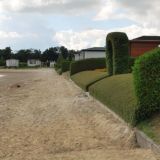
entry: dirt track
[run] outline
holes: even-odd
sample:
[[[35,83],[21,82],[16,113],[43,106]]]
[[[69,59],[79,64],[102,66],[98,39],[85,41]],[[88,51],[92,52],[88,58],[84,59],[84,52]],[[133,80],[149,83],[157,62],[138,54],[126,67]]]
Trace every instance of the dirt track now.
[[[10,83],[6,76],[5,81],[1,79],[0,85],[0,159],[7,160],[77,160],[145,160],[156,160],[153,154],[150,150],[146,150],[135,148],[134,137],[132,132],[122,123],[117,120],[109,113],[108,113],[104,107],[100,106],[93,100],[87,96],[79,89],[72,84],[73,83],[63,76],[59,76],[52,70],[38,70],[36,71],[26,71],[28,74],[24,81],[24,75],[27,73],[21,73],[21,77],[15,76],[12,80],[10,77]],[[19,73],[21,71],[16,71],[15,75]]]

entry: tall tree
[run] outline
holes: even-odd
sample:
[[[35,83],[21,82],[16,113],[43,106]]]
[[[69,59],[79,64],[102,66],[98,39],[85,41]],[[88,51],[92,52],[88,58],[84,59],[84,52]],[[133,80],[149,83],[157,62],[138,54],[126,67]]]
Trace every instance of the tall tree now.
[[[45,50],[42,55],[41,58],[41,59],[43,62],[47,62],[48,60],[48,62],[52,61],[56,61],[58,57],[57,49],[55,46],[54,48],[52,47],[50,48]]]
[[[6,48],[2,50],[3,59],[6,60],[11,58],[12,52],[12,51],[10,47],[6,47]]]

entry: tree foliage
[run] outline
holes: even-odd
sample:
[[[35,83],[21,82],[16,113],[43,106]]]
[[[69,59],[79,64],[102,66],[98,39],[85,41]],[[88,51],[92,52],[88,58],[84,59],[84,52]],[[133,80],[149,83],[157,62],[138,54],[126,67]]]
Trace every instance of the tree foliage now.
[[[12,52],[11,48],[9,47],[4,48],[6,49],[0,49],[0,58],[1,64],[5,64],[5,60],[13,58],[14,59],[18,59],[20,62],[25,63],[26,63],[28,59],[38,59],[47,64],[52,61],[57,61],[58,57],[61,56],[62,56],[64,60],[68,60],[70,61],[74,59],[74,54],[78,51],[72,50],[68,50],[66,47],[62,46],[60,47],[54,47],[48,48],[42,52],[40,50],[36,49],[22,49],[15,52]]]

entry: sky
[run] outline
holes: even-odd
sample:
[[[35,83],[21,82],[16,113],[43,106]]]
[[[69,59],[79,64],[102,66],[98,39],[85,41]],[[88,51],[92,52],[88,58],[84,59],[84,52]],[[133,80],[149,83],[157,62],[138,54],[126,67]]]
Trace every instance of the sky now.
[[[160,12],[160,0],[141,0],[137,1],[131,0],[0,0],[0,48],[4,48],[10,46],[14,50],[24,49],[31,48],[45,50],[46,48],[63,45],[69,49],[73,49],[78,50],[91,47],[98,47],[105,46],[105,40],[108,33],[118,31],[127,33],[129,39],[135,38],[144,35],[160,35],[160,22],[159,18]]]

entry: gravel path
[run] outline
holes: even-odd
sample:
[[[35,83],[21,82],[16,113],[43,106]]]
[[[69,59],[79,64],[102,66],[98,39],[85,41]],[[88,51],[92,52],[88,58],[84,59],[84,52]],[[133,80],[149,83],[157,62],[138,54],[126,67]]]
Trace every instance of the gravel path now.
[[[155,160],[153,153],[149,150],[140,149],[135,147],[133,132],[126,126],[115,118],[104,108],[91,98],[86,95],[64,76],[59,76],[52,70],[37,70],[37,73],[35,70],[33,78],[32,76],[22,81],[19,78],[16,83],[11,84],[1,85],[0,90],[0,159],[7,160],[107,160]]]

